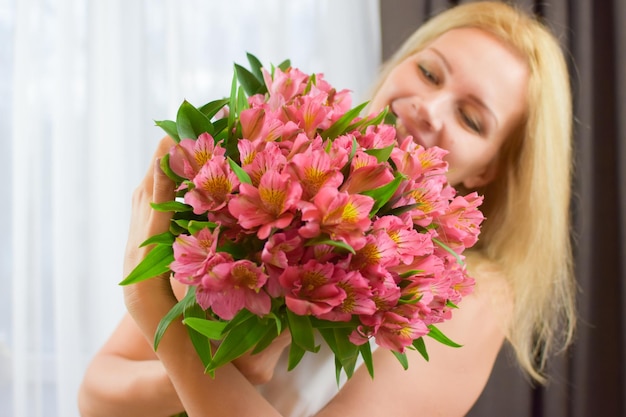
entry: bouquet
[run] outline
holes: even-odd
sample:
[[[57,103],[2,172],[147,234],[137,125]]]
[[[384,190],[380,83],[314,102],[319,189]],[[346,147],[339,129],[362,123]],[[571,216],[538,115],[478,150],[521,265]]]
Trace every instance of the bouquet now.
[[[408,138],[398,141],[392,115],[387,110],[361,118],[365,103],[351,109],[350,92],[336,90],[319,74],[307,74],[285,62],[268,70],[249,53],[250,70],[236,64],[230,97],[198,107],[183,101],[175,120],[156,122],[176,143],[160,163],[163,170],[176,183],[176,201],[152,205],[155,210],[174,212],[169,232],[149,238],[143,245],[154,245],[146,257],[121,284],[126,285],[169,272],[188,287],[187,295],[163,318],[155,336],[155,349],[170,323],[182,315],[192,341],[208,373],[248,351],[260,352],[284,331],[290,331],[289,371],[296,366],[306,352],[317,352],[316,332],[335,354],[337,379],[342,371],[350,378],[360,356],[373,378],[371,340],[394,353],[404,368],[408,367],[406,349],[416,349],[428,360],[423,337],[428,336],[448,345],[457,347],[435,325],[449,318],[463,296],[471,292],[474,281],[466,274],[462,252],[476,242],[483,216],[477,208],[483,200],[476,193],[460,197],[446,181],[445,151],[435,147],[426,149]]]

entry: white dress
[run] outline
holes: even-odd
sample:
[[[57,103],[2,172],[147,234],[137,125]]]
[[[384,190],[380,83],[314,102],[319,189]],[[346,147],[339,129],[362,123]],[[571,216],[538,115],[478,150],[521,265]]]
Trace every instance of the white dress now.
[[[316,342],[322,346],[317,353],[307,352],[294,370],[287,372],[288,354],[288,349],[285,350],[276,367],[274,375],[271,381],[257,388],[262,395],[285,417],[308,417],[312,416],[322,409],[334,396],[345,382],[345,375],[342,371],[340,386],[337,385],[334,357],[332,352],[322,340]],[[362,362],[360,357],[356,367],[361,366]],[[372,351],[376,345],[372,342]]]

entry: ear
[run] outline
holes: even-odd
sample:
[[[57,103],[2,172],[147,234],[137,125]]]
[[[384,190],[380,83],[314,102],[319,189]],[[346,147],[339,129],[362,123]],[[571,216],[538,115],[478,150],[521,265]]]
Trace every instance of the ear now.
[[[486,185],[490,183],[495,177],[497,173],[497,164],[495,159],[485,167],[483,171],[476,175],[466,178],[462,183],[465,188],[469,190],[475,189]]]

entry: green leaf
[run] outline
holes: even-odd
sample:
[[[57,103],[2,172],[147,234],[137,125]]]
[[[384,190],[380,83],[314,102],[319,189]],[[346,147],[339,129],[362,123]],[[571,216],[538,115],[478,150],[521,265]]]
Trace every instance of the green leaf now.
[[[399,274],[399,278],[401,279],[405,279],[415,275],[417,275],[424,272],[423,270],[409,270],[411,271],[407,271],[401,274]]]
[[[258,80],[263,83],[264,87],[264,80],[261,68],[263,68],[263,64],[253,54],[249,53],[247,53],[247,58],[250,65],[250,67],[251,71]]]
[[[348,129],[349,131],[354,130],[359,130],[360,132],[364,132],[368,126],[378,125],[382,123],[385,119],[386,115],[388,111],[388,107],[384,108],[379,114],[374,117],[367,117],[363,118],[349,127]],[[369,102],[366,103],[369,104]],[[385,123],[388,124],[390,123]]]
[[[177,126],[175,122],[170,120],[163,120],[161,121],[155,121],[156,126],[160,127],[161,129],[177,143],[181,142],[180,141],[180,138],[178,134]]]
[[[209,120],[213,118],[222,108],[228,104],[229,100],[228,98],[223,98],[225,99],[220,99],[212,101],[200,107],[198,110],[204,114]],[[215,128],[215,123],[213,123],[213,124]]]
[[[354,345],[349,339],[349,334],[351,333],[351,329],[334,328],[332,331],[334,335],[336,348],[335,355],[341,363],[348,378],[351,378],[355,369],[359,351],[358,346]]]
[[[188,287],[185,297],[182,299],[175,305],[170,310],[161,320],[155,333],[153,345],[155,351],[156,351],[162,337],[172,321],[181,316],[185,310],[195,303],[195,287]]]
[[[246,172],[233,160],[229,157],[227,159],[230,166],[233,171],[241,183],[253,184],[250,177],[247,172]]]
[[[423,337],[422,337],[415,339],[412,344],[415,348],[421,355],[426,361],[429,361],[429,357]]]
[[[169,266],[174,259],[172,246],[159,244],[154,247],[146,256],[119,285],[127,285],[137,283],[153,277],[158,276],[170,271]]]
[[[446,300],[446,301],[445,305],[450,308],[457,309],[458,309],[458,306],[456,304],[449,300]]]
[[[195,234],[204,229],[214,230],[217,226],[217,224],[213,222],[205,221],[200,221],[192,220],[188,222],[187,226],[188,230],[191,234]]]
[[[299,346],[307,351],[316,352],[319,348],[315,346],[314,331],[309,316],[305,316],[297,315],[287,308],[287,319],[289,324],[289,328],[292,336],[292,341]]]
[[[189,326],[186,325],[189,336],[198,355],[206,368],[212,359],[212,346],[208,337]],[[183,324],[187,320],[206,320],[206,312],[196,303],[194,303],[184,310],[184,317]]]
[[[289,352],[288,363],[288,371],[292,370],[296,367],[303,357],[306,351],[299,346],[295,343],[291,343]]]
[[[390,146],[380,149],[369,149],[365,150],[365,153],[376,157],[378,162],[381,163],[386,162],[389,158],[393,149],[397,146],[395,145],[390,145]]]
[[[152,236],[145,241],[140,244],[140,247],[144,247],[153,244],[157,244],[170,245],[175,241],[175,236],[168,231],[157,235]]]
[[[432,338],[445,345],[452,347],[462,347],[462,345],[458,344],[450,339],[441,332],[436,326],[431,324],[427,326],[430,330],[428,334],[427,335]]]
[[[236,71],[233,71],[233,76],[231,84],[231,89],[229,99],[229,106],[228,123],[227,128],[228,136],[224,145],[225,149],[236,148],[235,143],[234,131],[237,113],[237,98],[238,84],[237,75]]]
[[[193,207],[184,203],[177,201],[170,201],[162,203],[149,203],[154,210],[162,212],[185,212],[192,211]]]
[[[377,213],[393,196],[404,179],[405,178],[399,175],[388,183],[380,187],[374,189],[361,192],[360,194],[372,197],[375,201],[370,213],[371,216]]]
[[[187,326],[193,329],[199,333],[212,340],[221,340],[223,337],[223,331],[227,324],[227,322],[211,320],[204,318],[200,318],[191,316],[193,317],[188,317],[183,320],[183,323]]]
[[[179,108],[177,115],[176,121],[179,137],[182,139],[188,138],[197,139],[199,135],[206,132],[212,135],[214,131],[213,126],[209,118],[191,104],[185,100]]]
[[[404,370],[407,370],[409,365],[408,363],[408,359],[405,353],[400,353],[396,351],[391,350],[391,351],[398,360],[402,366]]]
[[[266,325],[265,327],[255,315],[255,318],[244,322],[237,326],[232,328],[227,334],[216,351],[211,362],[207,368],[208,373],[244,354],[261,341],[266,331]]]
[[[369,341],[359,346],[359,351],[363,359],[365,365],[372,379],[374,376],[374,372],[373,359]]]
[[[368,103],[363,103],[358,106],[352,109],[347,112],[327,129],[320,134],[323,139],[333,139],[345,133],[352,122],[360,113],[367,104]]]
[[[224,333],[228,332],[232,329],[253,318],[258,317],[246,309],[242,309],[228,322],[224,330]]]
[[[436,238],[432,238],[432,241],[445,250],[454,256],[457,261],[459,265],[463,266],[465,265],[459,254],[452,249],[440,240]]]
[[[234,64],[235,68],[239,82],[245,91],[248,96],[254,95],[262,91],[265,86],[254,74],[245,68],[238,64]]]
[[[356,252],[352,246],[345,242],[332,240],[328,236],[324,235],[316,238],[311,239],[306,242],[305,246],[311,246],[323,244],[336,247],[347,251],[353,254],[356,254]]]
[[[278,69],[279,68],[283,71],[285,71],[289,68],[291,67],[291,62],[288,58],[287,60],[285,60],[278,65]]]
[[[161,170],[173,181],[178,185],[185,181],[185,179],[179,176],[175,173],[174,173],[169,164],[170,157],[169,153],[167,154],[166,154],[161,158],[160,165]]]
[[[262,351],[266,348],[277,338],[279,334],[276,330],[275,326],[267,326],[266,332],[258,343],[257,343],[252,351],[253,355],[258,353]]]

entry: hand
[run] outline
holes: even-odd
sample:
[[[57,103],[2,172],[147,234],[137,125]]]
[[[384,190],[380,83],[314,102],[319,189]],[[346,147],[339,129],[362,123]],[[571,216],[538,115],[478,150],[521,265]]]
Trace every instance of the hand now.
[[[291,333],[287,330],[281,333],[269,346],[262,351],[253,355],[249,352],[234,360],[233,363],[244,376],[254,385],[258,385],[267,383],[272,379],[276,365],[285,348],[291,344]]]
[[[135,190],[133,194],[131,220],[125,255],[124,268],[124,276],[128,275],[141,261],[152,247],[138,247],[142,242],[154,235],[168,231],[172,213],[154,211],[150,205],[151,202],[159,203],[173,200],[175,196],[174,184],[161,170],[159,164],[160,158],[166,154],[174,143],[171,138],[167,137],[161,140],[155,152],[150,166],[143,180]],[[163,311],[167,312],[176,302],[168,277],[164,276],[150,279],[133,285],[124,286],[125,303],[129,312],[147,338],[151,340],[157,325],[163,315]]]

